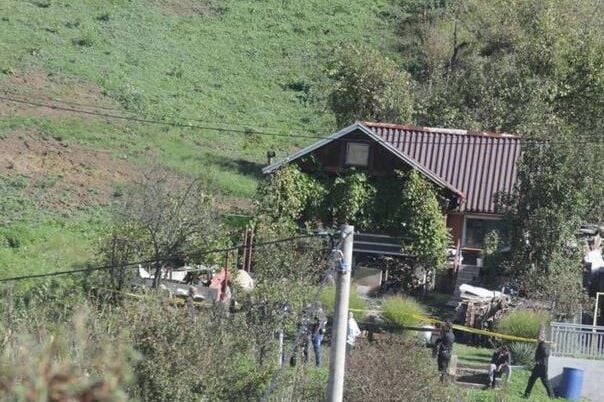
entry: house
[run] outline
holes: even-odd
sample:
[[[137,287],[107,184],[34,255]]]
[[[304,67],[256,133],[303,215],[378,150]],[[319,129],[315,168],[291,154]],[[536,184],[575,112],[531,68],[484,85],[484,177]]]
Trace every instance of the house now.
[[[405,126],[396,124],[365,122],[357,122],[264,168],[263,173],[268,175],[288,163],[296,163],[303,172],[314,173],[339,174],[352,167],[366,171],[369,176],[388,176],[399,170],[415,169],[440,190],[444,199],[446,224],[450,228],[453,244],[463,252],[464,262],[468,265],[480,266],[479,254],[484,245],[485,235],[499,225],[502,217],[497,213],[496,204],[498,194],[512,192],[517,174],[516,165],[520,155],[520,138],[514,135],[467,131],[463,130]]]

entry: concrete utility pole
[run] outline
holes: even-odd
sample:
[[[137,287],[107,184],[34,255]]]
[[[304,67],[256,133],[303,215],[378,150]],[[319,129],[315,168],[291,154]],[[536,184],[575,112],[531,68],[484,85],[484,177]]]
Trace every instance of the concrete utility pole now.
[[[336,263],[336,274],[335,281],[336,285],[333,333],[333,338],[330,351],[330,361],[327,402],[341,402],[343,398],[344,379],[345,367],[346,344],[348,321],[348,313],[353,245],[354,227],[350,225],[342,225],[341,229],[342,243],[342,255],[340,261]]]

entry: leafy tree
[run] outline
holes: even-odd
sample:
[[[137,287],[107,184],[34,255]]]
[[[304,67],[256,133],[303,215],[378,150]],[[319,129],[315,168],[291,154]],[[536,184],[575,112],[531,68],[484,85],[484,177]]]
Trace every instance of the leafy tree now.
[[[363,172],[349,171],[331,180],[327,179],[318,186],[318,181],[291,164],[278,172],[261,186],[260,211],[258,221],[263,223],[266,232],[268,225],[272,231],[285,227],[294,228],[294,222],[306,222],[318,219],[353,224],[359,230],[375,230],[406,238],[402,247],[405,252],[416,255],[421,263],[430,269],[444,267],[448,235],[439,201],[438,194],[430,183],[425,180],[415,170],[408,173],[398,172],[396,177],[382,178],[370,178]],[[330,215],[326,216],[316,205],[328,205]]]
[[[132,186],[124,204],[117,209],[113,227],[101,248],[101,258],[115,266],[134,259],[153,259],[155,267],[155,278],[154,286],[158,286],[162,267],[168,265],[183,264],[187,262],[187,252],[216,248],[226,243],[226,237],[213,208],[213,200],[204,190],[199,181],[176,181],[166,172],[153,170],[146,173],[141,181]],[[111,280],[115,286],[122,287],[124,279],[122,269],[110,270]],[[210,263],[218,260],[222,256],[212,254],[203,257],[205,262]]]
[[[604,54],[602,35],[603,17],[597,1],[586,1],[579,7],[572,0],[552,1],[535,0],[520,2],[505,0],[497,0],[486,3],[478,0],[458,0],[444,2],[419,1],[400,6],[407,17],[401,19],[401,30],[413,38],[401,42],[402,55],[412,55],[405,65],[419,83],[416,98],[422,102],[417,119],[422,124],[509,131],[526,132],[554,118],[591,130],[601,126],[604,97],[602,87],[604,72],[601,67]]]
[[[553,302],[559,315],[569,316],[577,310],[582,293],[581,284],[581,256],[576,245],[575,233],[581,223],[589,216],[590,208],[591,185],[594,175],[593,168],[586,159],[582,157],[585,151],[584,147],[570,140],[559,140],[554,142],[525,145],[519,167],[517,187],[508,204],[507,217],[512,254],[511,264],[514,275],[521,280],[524,289],[527,293]]]
[[[394,122],[408,122],[412,119],[414,102],[413,91],[413,83],[408,73],[399,69],[396,63],[373,48],[350,46],[339,50],[336,59],[330,66],[329,75],[332,80],[333,84],[329,97],[329,106],[336,116],[337,124],[343,126],[358,120],[389,121]]]

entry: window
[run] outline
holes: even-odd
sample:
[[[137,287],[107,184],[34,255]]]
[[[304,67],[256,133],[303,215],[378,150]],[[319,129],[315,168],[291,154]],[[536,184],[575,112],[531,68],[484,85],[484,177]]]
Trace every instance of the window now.
[[[368,166],[369,148],[369,144],[363,143],[347,143],[346,160],[346,165],[358,166],[362,166],[364,167]]]
[[[464,247],[483,249],[486,235],[492,231],[501,229],[501,220],[496,218],[481,218],[475,217],[473,218],[467,216],[465,220],[464,241]]]

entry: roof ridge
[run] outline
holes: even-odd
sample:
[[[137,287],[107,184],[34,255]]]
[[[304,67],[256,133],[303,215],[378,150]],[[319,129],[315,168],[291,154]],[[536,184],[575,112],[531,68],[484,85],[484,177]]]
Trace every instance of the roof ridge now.
[[[376,122],[363,121],[360,123],[371,128],[386,128],[410,131],[416,131],[434,133],[461,135],[468,136],[485,137],[505,139],[520,139],[521,135],[506,133],[499,133],[484,131],[473,130],[455,129],[447,128],[425,127],[409,125],[405,125],[396,123]]]

